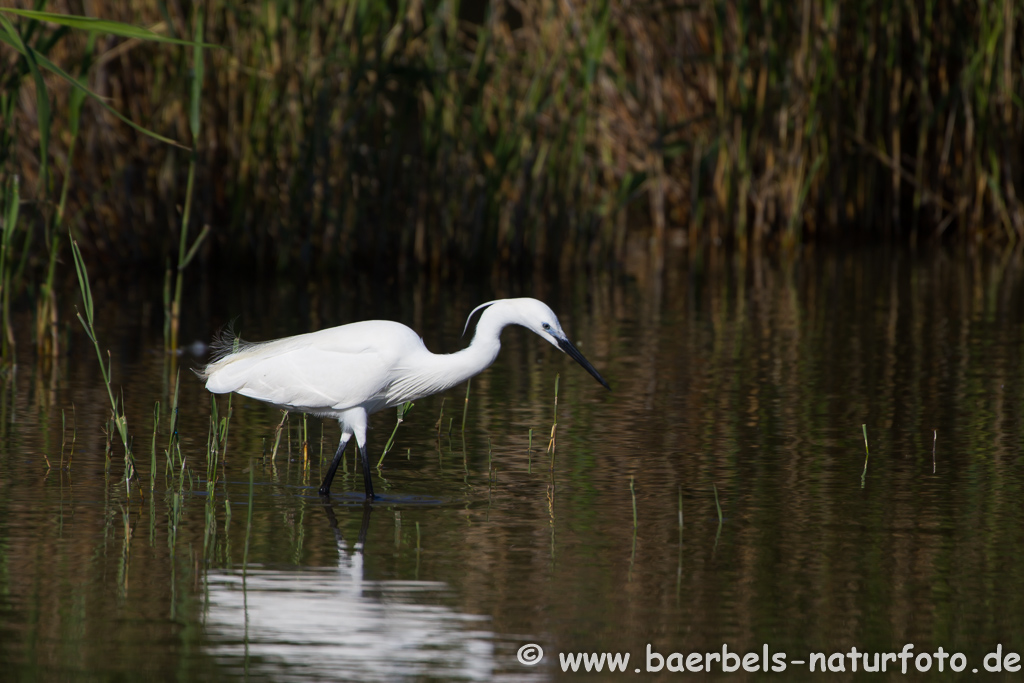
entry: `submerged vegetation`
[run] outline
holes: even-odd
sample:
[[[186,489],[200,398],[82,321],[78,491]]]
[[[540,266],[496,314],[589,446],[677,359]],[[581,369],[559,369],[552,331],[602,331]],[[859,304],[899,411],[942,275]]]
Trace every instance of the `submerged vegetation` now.
[[[554,416],[552,364],[569,360],[514,333],[493,367],[474,380],[466,432],[460,431],[462,390],[449,391],[443,420],[437,420],[442,396],[429,397],[409,413],[384,464],[392,497],[374,509],[366,544],[364,588],[384,579],[448,581],[445,603],[494,618],[497,633],[542,632],[554,610],[572,617],[560,632],[593,629],[595,614],[607,624],[608,650],[623,633],[644,648],[654,614],[658,627],[680,639],[711,627],[700,647],[720,648],[739,623],[760,624],[797,646],[822,633],[822,647],[852,642],[927,642],[930,633],[948,633],[951,611],[982,626],[954,644],[988,649],[1021,611],[1004,585],[1022,582],[1021,564],[985,550],[1012,547],[1022,528],[1024,365],[1021,353],[1024,269],[976,251],[971,257],[896,252],[891,259],[847,250],[791,266],[767,263],[756,277],[739,260],[669,281],[662,306],[651,302],[645,290],[605,276],[573,292],[573,326],[617,385],[611,394],[574,371],[558,382],[558,458],[544,453]],[[126,496],[118,459],[104,472],[101,426],[112,411],[91,344],[56,361],[54,379],[27,363],[0,382],[0,531],[7,570],[0,575],[12,637],[0,639],[5,660],[53,669],[55,662],[84,657],[118,672],[183,671],[194,653],[208,652],[207,587],[225,572],[283,570],[287,597],[296,571],[324,579],[327,589],[349,576],[336,532],[352,547],[360,527],[359,487],[362,481],[351,460],[333,504],[336,525],[315,493],[339,432],[327,423],[325,456],[306,464],[302,448],[320,429],[293,418],[286,424],[276,459],[270,453],[278,417],[273,408],[247,399],[217,402],[183,368],[179,399],[164,400],[162,358],[146,351],[160,345],[159,306],[131,300],[123,308],[155,307],[152,321],[137,313],[119,323],[100,286],[93,288],[100,342],[112,350],[145,495]],[[431,349],[463,322],[435,320],[438,300],[453,311],[467,310],[477,293],[447,283],[440,292],[406,300],[400,318],[427,320],[424,334]],[[298,305],[303,291],[290,290],[258,312],[271,322]],[[78,427],[73,465],[58,470],[63,445]],[[850,604],[869,604],[880,618],[850,621]],[[872,458],[861,489],[866,450],[860,425],[868,425]],[[375,428],[380,436],[392,431],[395,415],[380,413]],[[780,616],[778,595],[801,596]],[[523,628],[501,620],[518,611],[529,620]],[[935,595],[936,582],[968,589]],[[935,428],[944,438],[935,474]],[[829,607],[808,625],[805,616],[819,604]],[[341,590],[320,601],[333,613]],[[370,305],[375,311],[392,293],[383,290]],[[308,674],[308,648],[295,675]]]

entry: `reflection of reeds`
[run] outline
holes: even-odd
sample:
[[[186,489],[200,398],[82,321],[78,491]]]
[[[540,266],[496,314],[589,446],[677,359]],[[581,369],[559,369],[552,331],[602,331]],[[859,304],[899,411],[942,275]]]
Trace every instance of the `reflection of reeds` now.
[[[156,443],[158,431],[160,415],[160,402],[156,401],[154,406],[153,423],[151,447],[151,460],[150,464],[151,468],[150,477],[150,491],[153,492],[156,486],[156,474],[157,470],[156,461],[156,456],[157,450]]]
[[[556,446],[556,440],[558,408],[558,391],[560,375],[556,373],[554,393],[554,399],[552,413],[552,425],[550,433],[549,442],[546,451],[551,457],[550,466],[553,472]]]
[[[961,611],[973,604],[1005,604],[1008,593],[996,582],[969,581],[993,571],[990,549],[1010,546],[1020,531],[1023,370],[1019,345],[1024,271],[1019,253],[1003,264],[982,251],[964,260],[941,251],[923,254],[820,254],[802,261],[797,276],[766,259],[761,276],[744,279],[742,262],[726,258],[665,287],[666,315],[644,315],[645,291],[598,284],[577,297],[595,297],[594,313],[573,315],[571,329],[596,346],[595,362],[622,383],[612,405],[596,400],[600,387],[574,372],[560,391],[559,515],[536,491],[548,478],[517,478],[516,435],[532,424],[547,432],[551,411],[550,365],[530,363],[532,335],[508,335],[496,364],[473,381],[474,422],[467,435],[470,453],[484,454],[487,436],[499,441],[508,476],[493,491],[493,506],[471,505],[456,514],[417,505],[403,506],[402,549],[391,551],[391,521],[375,510],[366,552],[397,579],[411,578],[420,554],[424,578],[446,581],[492,614],[515,614],[525,604],[549,604],[574,623],[592,624],[594,600],[614,594],[615,633],[705,633],[700,645],[721,648],[721,624],[767,624],[801,618],[801,604],[780,613],[778,594],[842,602],[793,638],[822,630],[856,642],[865,631],[843,606],[870,602],[883,629],[923,606],[919,628],[945,628],[950,601],[932,601],[937,573],[971,591],[950,596]],[[111,634],[109,639],[131,643],[146,618],[166,625],[160,632],[180,643],[180,624],[166,614],[202,615],[204,571],[255,564],[337,566],[336,537],[321,515],[310,515],[299,468],[252,463],[262,484],[248,524],[244,496],[254,494],[245,458],[259,455],[261,439],[277,422],[269,407],[235,412],[230,436],[235,464],[226,481],[237,520],[219,527],[209,564],[202,561],[203,525],[202,487],[181,497],[181,523],[167,513],[175,498],[165,483],[147,501],[152,517],[134,516],[129,600],[111,602],[123,526],[114,494],[101,515],[93,502],[118,485],[87,474],[102,450],[91,427],[82,431],[74,481],[4,479],[32,495],[7,495],[5,511],[43,523],[11,525],[9,595],[38,595],[40,620],[27,624],[25,642],[61,644],[70,632]],[[34,378],[23,367],[0,382],[0,441],[28,452],[30,432],[12,406],[32,404]],[[63,367],[69,391],[51,405],[77,405],[87,425],[97,424],[108,410],[96,363],[72,362]],[[181,387],[183,450],[199,480],[209,395],[187,372]],[[851,425],[860,416],[876,425],[876,452],[902,455],[876,459],[871,496],[858,492]],[[404,488],[448,496],[459,476],[422,457],[402,465]],[[624,548],[634,536],[631,510],[625,507],[623,473],[634,472],[645,501],[645,547],[638,549],[627,592]],[[126,316],[138,327],[120,328],[111,306],[97,307],[97,328],[158,349],[161,335],[138,315]],[[180,670],[179,652],[126,648],[146,656],[117,662],[127,671]],[[944,473],[927,478],[927,430],[944,424]],[[141,361],[116,372],[155,392],[163,380],[156,361]],[[126,392],[128,413],[141,415],[153,408],[150,391]],[[101,591],[66,618],[61,609],[80,586]],[[434,434],[426,419],[405,434],[425,454]],[[414,553],[416,520],[430,526],[431,552]],[[724,481],[715,516],[709,513],[706,482]],[[342,531],[354,538],[359,516],[341,509]],[[686,543],[673,550],[686,504]],[[465,485],[463,496],[482,503],[487,492]],[[723,586],[739,586],[722,613]],[[723,519],[719,551],[713,545],[720,506]],[[31,656],[50,667],[52,647]],[[680,610],[667,609],[673,579]],[[380,415],[376,430],[394,426],[390,415]],[[471,294],[441,290],[441,300]],[[736,523],[724,534],[724,510]],[[420,407],[432,414],[440,398]],[[580,585],[596,587],[581,600]],[[994,639],[1002,622],[987,626]],[[510,410],[509,396],[524,398]],[[83,656],[75,640],[70,656]]]
[[[632,474],[630,477],[630,488],[632,504],[633,521],[634,539],[635,539],[636,532],[638,524],[635,488],[635,479]]]
[[[165,474],[172,474],[176,466],[184,467],[184,456],[181,451],[181,444],[178,432],[180,385],[180,371],[175,376],[175,385],[171,403],[171,408],[169,412],[168,445],[165,452],[166,458]]]
[[[218,482],[218,464],[223,468],[227,453],[227,442],[232,411],[231,396],[228,397],[226,414],[221,417],[215,396],[211,396],[211,408],[206,450],[206,493],[204,539],[203,545],[205,558],[209,557],[209,553],[216,540],[217,519],[216,512],[216,486]],[[230,520],[230,502],[227,498],[225,485],[225,500],[226,520]]]
[[[248,565],[248,557],[252,532],[254,495],[254,489],[255,461],[250,459],[248,467],[249,479],[247,513],[247,517],[244,546],[243,551],[243,563],[242,570],[244,576],[247,571]]]
[[[12,363],[14,359],[15,341],[10,319],[12,278],[12,271],[15,264],[13,244],[14,228],[18,220],[20,202],[19,181],[18,176],[14,176],[5,183],[4,201],[0,203],[4,218],[4,228],[0,234],[0,318],[2,318],[2,330],[0,334],[0,359],[5,363]]]

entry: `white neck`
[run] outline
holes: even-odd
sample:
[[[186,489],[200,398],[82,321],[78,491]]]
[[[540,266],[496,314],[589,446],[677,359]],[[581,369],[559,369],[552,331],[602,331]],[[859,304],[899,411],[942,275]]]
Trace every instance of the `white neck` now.
[[[428,357],[420,359],[416,372],[408,374],[391,385],[387,392],[387,405],[395,405],[439,392],[461,383],[483,371],[495,361],[500,350],[500,334],[503,328],[510,324],[508,315],[499,313],[500,301],[483,310],[473,338],[469,346],[457,352],[449,354],[438,354],[428,353]]]
[[[506,316],[500,315],[498,310],[501,306],[501,301],[484,309],[479,319],[474,336],[469,346],[460,351],[450,354],[437,356],[445,364],[448,371],[459,377],[452,385],[460,383],[481,372],[493,364],[500,350],[500,335],[505,326],[511,324]]]

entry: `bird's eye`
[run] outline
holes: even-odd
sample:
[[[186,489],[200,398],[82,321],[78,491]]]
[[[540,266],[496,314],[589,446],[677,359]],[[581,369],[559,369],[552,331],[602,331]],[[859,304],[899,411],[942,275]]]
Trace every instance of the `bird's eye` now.
[[[545,322],[543,324],[542,322],[542,327],[545,331],[549,331],[551,330],[551,326],[549,323]]]

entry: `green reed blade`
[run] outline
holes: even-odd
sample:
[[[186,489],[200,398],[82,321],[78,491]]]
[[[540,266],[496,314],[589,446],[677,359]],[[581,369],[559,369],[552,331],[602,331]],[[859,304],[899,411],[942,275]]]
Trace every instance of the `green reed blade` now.
[[[120,22],[98,18],[33,10],[6,8],[0,8],[0,12],[20,16],[25,18],[69,27],[78,29],[145,41],[176,44],[184,46],[191,46],[211,48],[219,48],[219,45],[202,43],[201,35],[194,41],[178,39],[153,32],[148,29]]]
[[[40,171],[39,180],[41,189],[46,187],[49,152],[49,140],[51,120],[51,113],[49,99],[49,92],[38,65],[38,60],[42,55],[37,55],[36,51],[25,43],[16,27],[4,16],[0,15],[0,39],[11,45],[25,57],[28,68],[35,82],[37,103],[37,127],[39,134],[40,160]]]

